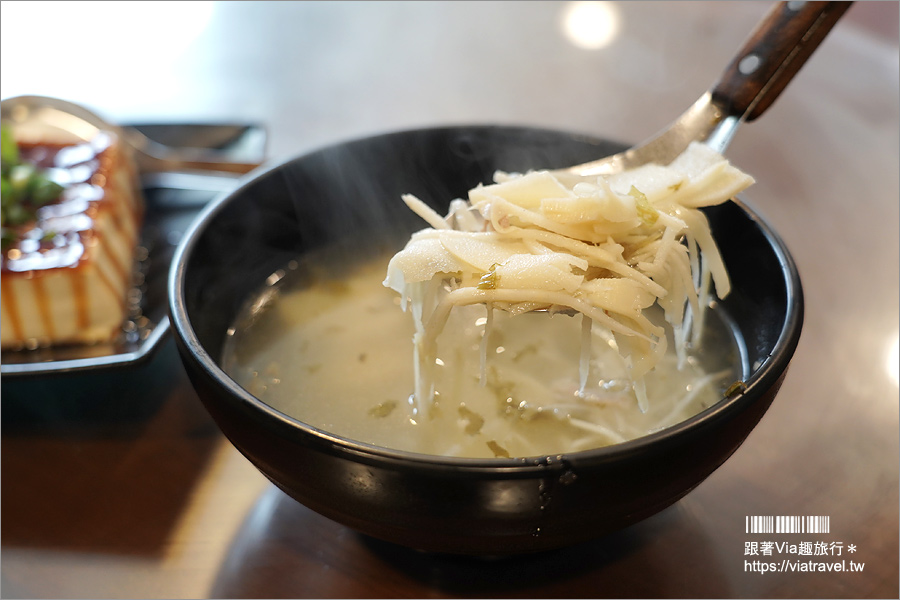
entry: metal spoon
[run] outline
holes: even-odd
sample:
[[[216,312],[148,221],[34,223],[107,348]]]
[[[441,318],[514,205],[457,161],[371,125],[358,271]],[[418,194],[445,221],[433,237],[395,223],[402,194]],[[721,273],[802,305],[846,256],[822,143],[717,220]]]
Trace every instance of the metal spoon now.
[[[754,120],[766,111],[853,2],[778,2],[757,26],[716,83],[684,113],[664,130],[648,140],[623,152],[595,161],[555,171],[559,175],[589,175],[612,174],[648,163],[668,164],[686,149],[692,141],[702,141],[720,153],[724,152],[741,123]]]
[[[54,131],[58,134],[83,140],[89,140],[101,130],[115,132],[123,142],[132,148],[139,170],[143,174],[177,171],[200,171],[239,174],[246,173],[259,166],[259,162],[237,162],[230,160],[221,160],[208,150],[169,147],[155,142],[136,129],[116,126],[84,107],[61,99],[41,96],[20,96],[3,100],[0,104],[0,112],[4,121],[12,122],[19,131],[26,132],[30,130],[38,132]]]

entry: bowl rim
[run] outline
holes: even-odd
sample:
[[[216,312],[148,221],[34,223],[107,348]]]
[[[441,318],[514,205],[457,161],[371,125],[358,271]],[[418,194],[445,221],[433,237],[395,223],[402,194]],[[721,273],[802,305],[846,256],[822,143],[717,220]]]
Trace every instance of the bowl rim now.
[[[315,148],[273,163],[266,164],[241,177],[233,190],[220,194],[198,214],[179,242],[172,259],[167,285],[171,328],[202,370],[230,394],[229,399],[283,430],[308,437],[331,447],[332,451],[355,455],[357,459],[399,465],[419,464],[442,468],[449,472],[464,471],[515,472],[566,466],[573,461],[583,465],[615,461],[625,456],[642,453],[649,446],[657,447],[675,443],[693,431],[705,429],[754,403],[785,373],[799,342],[804,316],[804,299],[798,268],[783,240],[762,215],[750,207],[742,194],[730,201],[738,206],[751,221],[755,222],[777,257],[786,287],[787,309],[782,327],[771,352],[743,383],[742,389],[679,423],[634,439],[598,448],[538,456],[503,458],[472,458],[437,455],[388,448],[347,438],[307,424],[276,409],[254,396],[229,377],[202,345],[190,323],[184,298],[186,265],[192,251],[212,221],[233,199],[242,195],[259,181],[276,174],[289,165],[334,148],[386,137],[480,129],[536,131],[554,134],[574,140],[602,143],[616,143],[602,138],[560,130],[526,126],[460,125],[408,129],[355,138]]]

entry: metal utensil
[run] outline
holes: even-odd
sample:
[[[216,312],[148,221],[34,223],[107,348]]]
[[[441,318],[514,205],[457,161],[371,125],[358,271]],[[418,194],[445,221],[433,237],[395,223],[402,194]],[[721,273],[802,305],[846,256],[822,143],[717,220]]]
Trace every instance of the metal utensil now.
[[[718,81],[687,110],[664,130],[646,141],[625,151],[602,159],[556,171],[559,175],[572,174],[583,176],[615,173],[649,163],[668,164],[694,141],[702,141],[720,153],[726,149],[740,124],[754,120],[766,111],[853,2],[789,2],[777,2],[757,26],[731,61]]]
[[[135,128],[122,127],[109,122],[83,106],[57,98],[38,96],[20,96],[3,100],[0,104],[0,112],[4,121],[12,122],[17,128],[26,131],[32,128],[45,131],[54,130],[62,134],[88,140],[101,130],[116,132],[121,140],[132,148],[141,174],[179,171],[201,171],[240,174],[246,173],[259,166],[260,162],[247,162],[230,160],[209,149],[173,147],[161,144],[151,139]]]

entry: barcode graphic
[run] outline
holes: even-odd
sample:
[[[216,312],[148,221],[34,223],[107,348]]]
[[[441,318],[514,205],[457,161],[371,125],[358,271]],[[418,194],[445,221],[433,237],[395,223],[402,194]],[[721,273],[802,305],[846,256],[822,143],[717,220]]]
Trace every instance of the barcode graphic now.
[[[820,533],[830,533],[830,516],[745,516],[746,533],[809,533],[813,534]]]

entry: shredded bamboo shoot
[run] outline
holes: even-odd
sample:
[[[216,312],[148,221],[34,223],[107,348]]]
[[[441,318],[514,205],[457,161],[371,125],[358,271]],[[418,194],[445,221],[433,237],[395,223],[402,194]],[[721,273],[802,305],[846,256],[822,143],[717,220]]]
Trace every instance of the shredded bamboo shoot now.
[[[636,401],[646,410],[643,376],[655,367],[666,350],[666,331],[645,316],[644,311],[657,304],[675,333],[675,351],[682,358],[687,344],[698,337],[706,305],[713,296],[725,297],[730,289],[728,275],[704,215],[698,208],[726,202],[755,181],[705,145],[694,143],[670,165],[647,165],[612,176],[586,177],[564,183],[548,171],[495,174],[495,183],[470,189],[467,200],[453,199],[447,217],[442,217],[419,198],[405,194],[402,200],[431,226],[414,234],[405,248],[391,259],[384,284],[398,292],[415,319],[416,403],[422,411],[433,401],[434,388],[429,377],[435,357],[436,340],[455,305],[486,304],[489,318],[495,308],[515,314],[534,311],[581,313],[583,317],[581,390],[586,383],[591,325],[609,329],[628,368]],[[486,372],[488,327],[481,350],[482,376]]]

